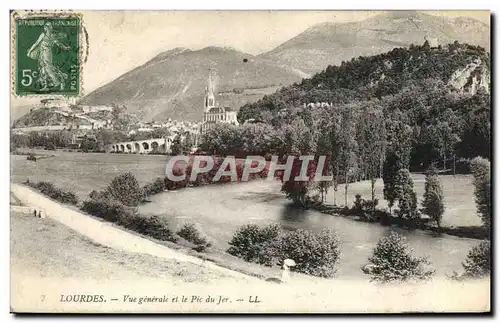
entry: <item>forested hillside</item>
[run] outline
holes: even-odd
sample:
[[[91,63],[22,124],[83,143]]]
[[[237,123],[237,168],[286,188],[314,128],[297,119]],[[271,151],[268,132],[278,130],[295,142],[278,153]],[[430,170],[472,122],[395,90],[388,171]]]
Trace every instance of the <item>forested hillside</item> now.
[[[241,123],[251,118],[258,120],[267,121],[278,113],[281,109],[296,107],[305,103],[326,102],[336,104],[343,104],[356,101],[370,100],[404,92],[405,88],[411,88],[420,87],[422,83],[439,81],[453,89],[457,89],[463,92],[476,93],[480,87],[489,93],[490,81],[490,55],[481,47],[456,43],[431,49],[427,42],[421,46],[411,46],[407,48],[396,48],[389,52],[375,56],[354,58],[349,62],[344,62],[339,66],[328,66],[325,70],[309,79],[303,79],[301,83],[282,88],[274,94],[266,96],[254,103],[244,105],[240,110],[238,118]]]

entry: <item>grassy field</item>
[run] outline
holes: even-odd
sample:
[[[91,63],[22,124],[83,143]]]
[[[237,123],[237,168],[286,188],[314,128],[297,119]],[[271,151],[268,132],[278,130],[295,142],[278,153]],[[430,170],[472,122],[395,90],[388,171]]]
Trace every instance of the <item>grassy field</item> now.
[[[80,200],[86,199],[91,191],[103,189],[108,185],[115,176],[127,172],[133,173],[142,185],[152,181],[157,177],[165,177],[165,166],[168,160],[169,156],[153,155],[136,155],[98,154],[71,152],[52,152],[55,156],[50,158],[42,159],[36,162],[26,160],[26,156],[16,155],[11,155],[11,181],[17,183],[25,182],[28,178],[32,181],[48,181],[61,188],[73,190]]]
[[[19,275],[43,277],[99,279],[99,280],[122,279],[130,280],[147,277],[161,279],[167,278],[172,282],[180,283],[210,281],[214,279],[236,280],[232,277],[226,276],[220,272],[188,263],[165,259],[143,254],[125,252],[109,248],[95,243],[65,226],[48,218],[42,219],[14,213],[10,219],[11,243],[10,247],[11,261],[11,271]]]

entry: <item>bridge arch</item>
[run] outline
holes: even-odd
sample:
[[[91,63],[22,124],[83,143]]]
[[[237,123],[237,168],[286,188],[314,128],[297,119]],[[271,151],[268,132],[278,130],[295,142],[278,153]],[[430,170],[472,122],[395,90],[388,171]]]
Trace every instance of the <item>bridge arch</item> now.
[[[137,142],[136,141],[134,145],[135,147],[135,152],[138,153],[141,151],[141,145]]]
[[[124,144],[121,144],[120,147],[120,151],[123,152],[125,151],[125,147]]]
[[[144,149],[147,150],[149,150],[149,146],[150,146],[148,142],[143,142],[142,144]]]
[[[158,142],[154,141],[151,143],[151,149],[157,151],[158,151],[159,147],[159,146]]]
[[[131,152],[132,150],[132,145],[129,143],[126,144],[127,152]]]

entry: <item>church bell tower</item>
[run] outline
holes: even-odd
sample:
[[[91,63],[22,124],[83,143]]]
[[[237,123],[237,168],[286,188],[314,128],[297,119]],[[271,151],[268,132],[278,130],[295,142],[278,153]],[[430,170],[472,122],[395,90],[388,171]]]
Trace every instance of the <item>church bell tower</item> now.
[[[204,113],[208,112],[211,108],[215,107],[215,99],[214,90],[215,92],[214,83],[212,77],[212,69],[209,69],[209,72],[208,85],[205,89],[204,106]]]

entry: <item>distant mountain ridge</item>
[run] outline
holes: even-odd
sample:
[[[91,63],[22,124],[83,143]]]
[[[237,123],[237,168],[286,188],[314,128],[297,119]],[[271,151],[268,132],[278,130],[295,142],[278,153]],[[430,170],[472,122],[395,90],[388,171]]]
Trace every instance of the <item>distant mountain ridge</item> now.
[[[83,98],[79,103],[87,105],[114,104],[127,106],[128,110],[140,116],[145,120],[163,118],[183,119],[192,121],[201,120],[203,111],[203,98],[210,68],[216,71],[218,80],[217,91],[227,95],[218,95],[217,100],[222,105],[229,105],[236,108],[244,104],[255,100],[262,96],[261,92],[272,93],[277,87],[295,82],[301,79],[293,70],[277,66],[248,54],[240,52],[228,47],[207,47],[196,51],[183,48],[177,48],[159,54],[144,64],[124,74],[113,81],[97,89]],[[244,91],[249,88],[253,91]]]
[[[229,47],[207,47],[199,50],[195,50],[179,47],[160,53],[147,62],[135,68],[93,91],[81,99],[79,103],[85,105],[125,105],[128,112],[136,114],[143,121],[159,120],[168,118],[192,121],[201,121],[203,113],[203,97],[210,67],[218,74],[217,95],[216,99],[220,104],[238,109],[275,92],[280,88],[300,81],[322,71],[329,65],[339,65],[343,62],[348,62],[354,57],[375,55],[388,52],[397,47],[408,47],[412,44],[423,45],[425,37],[435,38],[440,45],[456,42],[482,46],[488,51],[490,47],[490,35],[489,26],[472,18],[465,17],[445,18],[412,11],[397,11],[378,15],[362,21],[345,23],[335,23],[327,22],[317,24],[266,53],[253,55],[241,52]]]
[[[306,73],[313,74],[321,71],[328,65],[338,65],[343,61],[348,61],[353,57],[374,55],[388,51],[395,47],[407,47],[412,44],[417,45],[423,44],[425,37],[436,38],[439,44],[445,44],[452,43],[456,40],[462,43],[467,43],[481,46],[490,51],[490,33],[489,26],[477,20],[467,17],[450,18],[431,15],[413,11],[395,11],[378,15],[362,21],[345,23],[336,23],[328,22],[316,24],[298,35],[259,57],[298,69]]]

